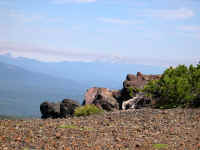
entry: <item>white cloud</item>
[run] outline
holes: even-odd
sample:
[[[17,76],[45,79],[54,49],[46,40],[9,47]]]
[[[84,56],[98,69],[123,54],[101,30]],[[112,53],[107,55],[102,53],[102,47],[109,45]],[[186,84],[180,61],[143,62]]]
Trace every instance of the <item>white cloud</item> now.
[[[75,49],[64,49],[60,50],[47,48],[43,48],[32,45],[23,44],[19,44],[3,41],[5,42],[0,42],[0,54],[10,53],[12,56],[17,57],[22,56],[20,57],[25,57],[42,61],[49,62],[54,61],[52,62],[65,61],[76,61],[89,62],[93,61],[100,60],[106,57],[108,57],[102,54],[88,53],[79,51],[81,50]]]
[[[116,18],[97,18],[97,20],[103,22],[107,23],[120,24],[132,24],[143,23],[140,21],[135,21],[135,22],[131,20],[127,20]]]
[[[95,0],[52,0],[51,2],[54,4],[59,4],[72,3],[92,3],[97,1]]]
[[[67,49],[59,50],[45,48],[41,48],[35,47],[32,45],[20,45],[15,43],[5,42],[0,42],[0,55],[5,54],[10,54],[14,57],[24,57],[34,59],[45,62],[52,62],[69,61],[74,62],[72,61],[87,62],[97,62],[95,61],[102,62],[112,63],[131,64],[140,64],[156,66],[175,66],[179,64],[187,64],[185,65],[195,64],[200,60],[199,56],[194,57],[180,58],[182,57],[176,58],[170,58],[162,59],[158,57],[156,58],[148,57],[134,57],[124,56],[113,54],[94,53],[90,53],[82,52],[76,49],[72,49],[68,50]]]
[[[187,19],[192,17],[196,15],[195,14],[193,10],[184,8],[179,8],[181,9],[176,9],[172,10],[174,9],[157,10],[149,10],[143,11],[145,12],[140,15],[144,16],[157,17],[165,19]]]

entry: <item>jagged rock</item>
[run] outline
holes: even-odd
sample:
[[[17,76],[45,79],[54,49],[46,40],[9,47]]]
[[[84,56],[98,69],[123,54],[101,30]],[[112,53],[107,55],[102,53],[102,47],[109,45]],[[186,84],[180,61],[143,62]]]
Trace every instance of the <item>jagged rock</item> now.
[[[126,78],[126,80],[131,81],[133,81],[137,80],[137,79],[136,75],[130,74],[128,74]]]
[[[77,102],[73,100],[69,99],[65,99],[61,102],[60,107],[60,116],[62,117],[73,116],[74,110],[81,105]]]
[[[97,106],[98,108],[108,111],[113,111],[115,108],[115,106],[110,103],[106,100],[104,99],[105,98],[100,95],[96,96],[98,97],[93,101],[93,104]]]
[[[147,85],[147,81],[143,80],[130,81],[126,80],[123,82],[123,87],[126,89],[130,87],[139,88],[137,89],[142,89],[143,88],[146,83]]]
[[[145,93],[140,93],[135,96],[135,97],[124,102],[123,101],[122,108],[123,110],[132,109],[137,109],[142,107],[149,106],[151,103],[151,99],[147,98],[144,94]]]
[[[45,119],[48,118],[56,118],[60,117],[60,102],[55,103],[51,103],[46,101],[47,102],[43,102],[40,106],[40,109],[42,116],[41,118]]]
[[[83,103],[82,104],[82,105],[91,104],[92,104],[97,94],[99,88],[95,87],[88,89],[85,94]]]
[[[93,104],[107,111],[111,111],[117,109],[119,109],[119,104],[117,100],[113,95],[113,91],[106,88],[100,88],[94,87],[89,89],[88,89],[86,93],[85,94],[85,98],[83,104],[84,105],[89,104]]]
[[[144,84],[145,86],[149,81],[153,80],[158,79],[162,76],[158,75],[144,75],[140,72],[138,72],[136,76],[131,74],[128,74],[125,81],[123,83],[123,87],[126,89],[130,87],[132,87],[140,89],[144,88]]]
[[[123,83],[123,89],[121,91],[121,96],[118,101],[122,104],[123,102],[133,98],[133,96],[134,98],[139,91],[138,90],[138,89],[140,90],[144,88],[144,87],[149,81],[153,80],[160,79],[161,75],[144,75],[140,72],[137,72],[137,75],[129,74],[127,75],[126,79]],[[133,91],[132,92],[132,95],[130,95],[130,87]]]
[[[48,102],[44,102],[40,105],[40,109],[42,116],[41,118],[45,119],[48,118],[61,118],[69,116],[73,116],[73,115],[75,108],[80,106],[80,104],[73,100],[69,99],[65,99],[61,102],[54,103]]]

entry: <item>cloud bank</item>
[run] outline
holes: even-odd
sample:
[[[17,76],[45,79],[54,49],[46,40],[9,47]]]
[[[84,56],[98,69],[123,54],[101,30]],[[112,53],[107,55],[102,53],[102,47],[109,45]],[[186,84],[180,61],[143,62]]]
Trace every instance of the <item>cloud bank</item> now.
[[[45,62],[59,62],[63,61],[82,62],[98,62],[111,63],[132,64],[140,64],[154,66],[163,66],[167,67],[171,66],[175,66],[179,64],[187,64],[185,65],[196,64],[200,59],[200,57],[186,58],[170,58],[164,59],[158,58],[154,58],[148,57],[150,58],[140,57],[123,56],[112,54],[92,53],[79,52],[74,50],[64,50],[60,51],[51,49],[39,48],[28,45],[24,45],[10,44],[4,42],[4,43],[0,42],[0,55],[5,54],[10,54],[14,57],[23,57],[27,58],[34,59]]]

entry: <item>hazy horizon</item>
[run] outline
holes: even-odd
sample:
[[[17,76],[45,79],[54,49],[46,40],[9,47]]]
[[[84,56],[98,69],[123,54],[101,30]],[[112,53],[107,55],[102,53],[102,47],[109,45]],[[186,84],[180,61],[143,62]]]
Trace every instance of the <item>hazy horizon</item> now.
[[[3,20],[0,24],[0,39],[0,54],[10,53],[14,56],[19,56],[36,59],[36,60],[52,62],[69,61],[91,62],[98,61],[116,63],[123,63],[140,64],[160,66],[167,66],[182,64],[196,64],[200,59],[199,41],[200,39],[200,1],[194,0],[169,0],[165,1],[151,0],[144,0],[140,1],[132,0],[42,0],[32,0],[28,1],[22,0],[1,0],[0,5],[0,19]]]

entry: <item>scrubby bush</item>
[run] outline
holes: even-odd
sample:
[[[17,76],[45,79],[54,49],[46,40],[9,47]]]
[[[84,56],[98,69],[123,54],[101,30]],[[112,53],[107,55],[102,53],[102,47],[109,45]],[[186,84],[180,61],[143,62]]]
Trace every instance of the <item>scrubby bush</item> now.
[[[129,96],[132,98],[136,95],[135,94],[140,92],[141,90],[135,87],[128,87]]]
[[[135,93],[133,88],[129,87],[128,89],[129,95],[130,97],[134,97],[134,93]]]
[[[97,114],[103,112],[103,111],[104,110],[100,109],[94,105],[88,105],[90,104],[79,107],[76,108],[74,114],[76,116],[86,116],[94,114]]]
[[[165,70],[165,71],[159,80],[155,80],[151,81],[144,87],[144,91],[150,96],[153,98],[158,99],[156,103],[156,106],[162,108],[171,108],[180,106],[187,107],[185,106],[195,107],[199,107],[200,105],[200,64],[199,64],[195,67],[191,64],[188,68],[184,65],[179,65],[178,67],[174,68],[171,67]]]

